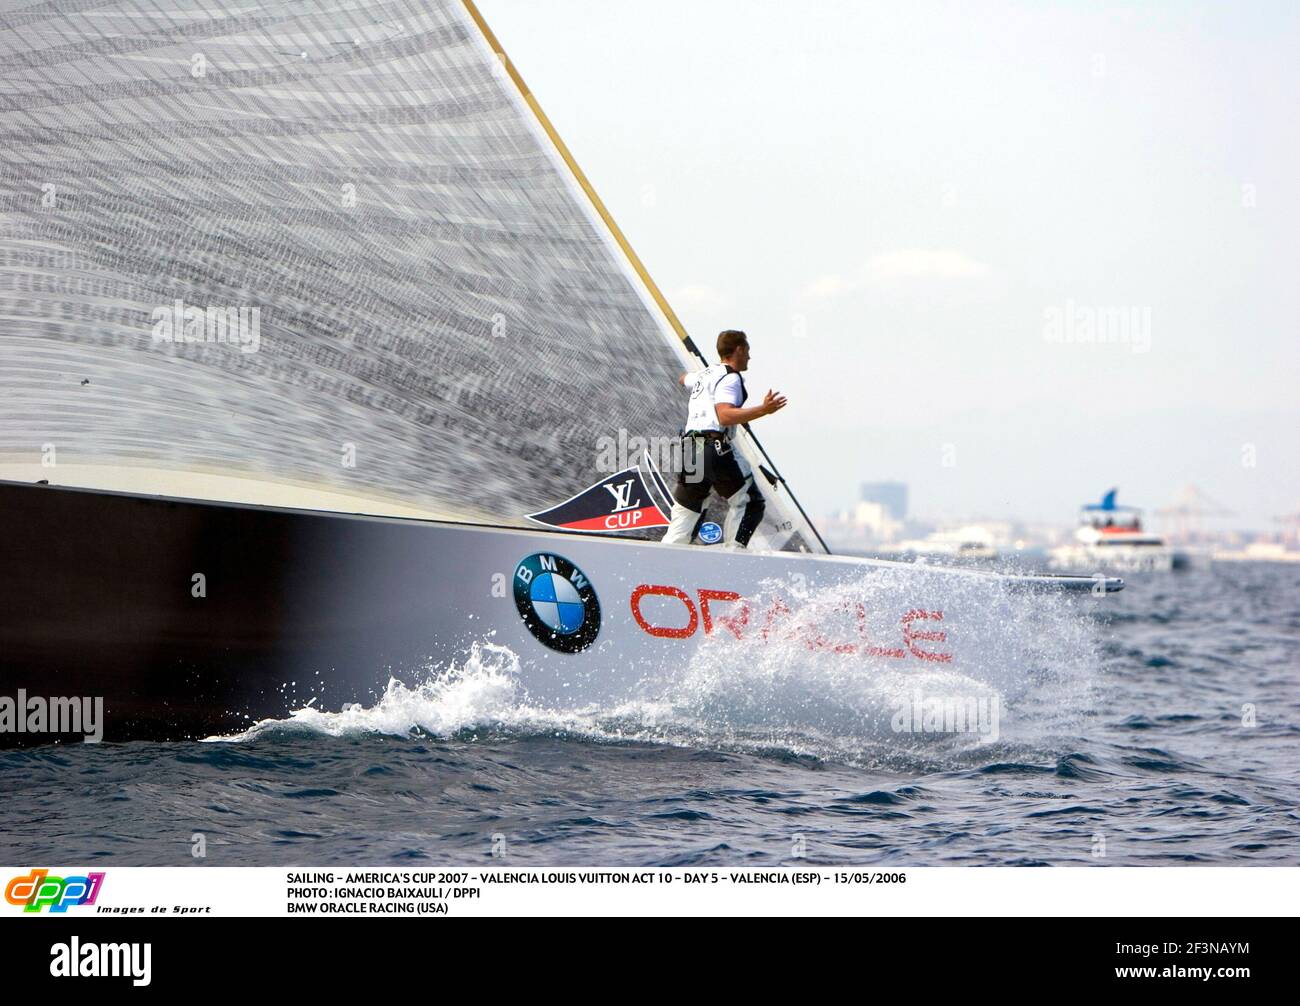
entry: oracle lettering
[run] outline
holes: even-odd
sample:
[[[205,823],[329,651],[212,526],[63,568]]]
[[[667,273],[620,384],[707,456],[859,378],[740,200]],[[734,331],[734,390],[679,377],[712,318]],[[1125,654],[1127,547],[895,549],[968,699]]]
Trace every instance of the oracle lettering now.
[[[909,654],[918,659],[935,662],[952,662],[953,654],[920,648],[918,642],[947,642],[946,631],[918,628],[915,622],[944,620],[944,612],[916,608],[908,611],[900,618],[904,646],[881,646],[869,637],[867,605],[859,601],[846,601],[837,606],[837,611],[851,616],[852,632],[847,637],[833,638],[825,634],[825,624],[800,617],[783,598],[776,597],[751,625],[752,605],[736,591],[697,588],[694,599],[684,588],[670,585],[641,584],[632,591],[630,601],[632,615],[643,632],[658,638],[685,639],[694,636],[702,625],[706,637],[719,633],[741,640],[754,633],[761,642],[782,641],[802,642],[809,650],[904,660]],[[671,618],[665,613],[652,622],[643,609],[643,600],[648,597],[670,598],[680,605],[682,618]],[[668,619],[671,624],[661,624],[660,618]]]
[[[631,609],[634,617],[641,629],[651,635],[664,638],[685,638],[694,634],[699,623],[698,613],[688,594],[679,588],[670,586],[641,584],[633,591],[630,601]],[[650,625],[641,612],[641,601],[646,595],[675,597],[687,607],[689,620],[685,627],[678,628]]]
[[[928,619],[939,621],[943,620],[943,612],[928,612],[917,608],[905,614],[902,619],[904,639],[909,651],[918,658],[929,661],[948,662],[952,661],[952,654],[936,653],[919,649],[914,644],[915,640],[946,642],[946,633],[942,631],[919,631],[912,628],[912,623],[917,620]]]

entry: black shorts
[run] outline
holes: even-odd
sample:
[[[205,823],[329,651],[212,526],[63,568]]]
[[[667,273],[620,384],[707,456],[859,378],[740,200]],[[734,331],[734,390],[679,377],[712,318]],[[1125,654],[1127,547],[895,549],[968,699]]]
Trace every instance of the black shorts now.
[[[676,501],[696,512],[701,512],[711,490],[727,499],[742,489],[748,477],[739,463],[730,441],[687,436],[682,439],[682,465],[678,472],[673,494]]]

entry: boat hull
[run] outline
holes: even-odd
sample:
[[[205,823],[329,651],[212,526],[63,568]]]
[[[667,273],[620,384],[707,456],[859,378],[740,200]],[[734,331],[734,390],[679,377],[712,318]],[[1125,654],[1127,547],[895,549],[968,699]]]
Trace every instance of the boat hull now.
[[[689,663],[701,646],[735,647],[738,659],[775,645],[827,652],[871,675],[883,668],[969,665],[1024,589],[1101,586],[1090,580],[1000,577],[973,571],[790,553],[743,553],[525,530],[228,504],[0,482],[0,700],[11,699],[0,746],[81,738],[23,726],[19,697],[103,699],[103,740],[183,739],[229,733],[311,703],[322,710],[375,701],[392,678],[414,684],[463,660],[476,643],[508,647],[518,658],[519,684],[532,702],[568,708],[614,703],[648,693]]]

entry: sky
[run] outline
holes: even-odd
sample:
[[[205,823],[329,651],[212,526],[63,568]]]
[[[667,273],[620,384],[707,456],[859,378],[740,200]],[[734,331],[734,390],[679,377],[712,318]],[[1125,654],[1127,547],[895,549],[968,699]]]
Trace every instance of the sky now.
[[[753,425],[806,507],[817,514],[852,506],[862,481],[908,482],[914,515],[933,519],[983,517],[1072,522],[1077,506],[1118,485],[1120,502],[1157,509],[1190,482],[1234,513],[1207,526],[1276,529],[1275,516],[1300,511],[1300,282],[1296,282],[1300,231],[1300,5],[1292,3],[985,3],[720,0],[477,0],[480,10],[693,337],[707,347],[721,328],[742,327],[752,339],[751,393],[777,388],[790,396],[790,407]]]

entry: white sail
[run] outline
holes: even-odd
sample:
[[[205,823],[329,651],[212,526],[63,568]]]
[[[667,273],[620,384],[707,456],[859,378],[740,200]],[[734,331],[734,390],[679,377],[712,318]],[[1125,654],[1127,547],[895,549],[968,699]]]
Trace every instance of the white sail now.
[[[224,9],[185,0],[161,7],[141,0],[60,3],[0,2],[0,476],[95,487],[394,514],[436,515],[514,524],[636,460],[644,444],[670,445],[682,418],[675,378],[690,357],[684,331],[473,7],[458,0],[270,0]],[[815,533],[754,441],[741,443],[771,503],[756,546],[820,549]]]

